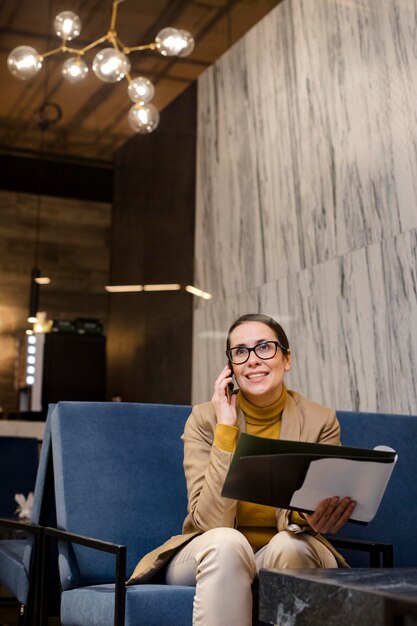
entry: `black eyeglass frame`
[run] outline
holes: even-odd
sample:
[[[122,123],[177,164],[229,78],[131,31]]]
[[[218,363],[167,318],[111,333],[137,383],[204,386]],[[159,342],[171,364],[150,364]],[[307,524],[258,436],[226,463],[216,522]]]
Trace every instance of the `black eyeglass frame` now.
[[[275,357],[278,349],[280,349],[284,354],[288,354],[289,348],[287,348],[277,341],[269,340],[271,341],[263,341],[250,348],[246,346],[238,346],[235,348],[230,348],[226,351],[226,355],[228,359],[231,363],[235,365],[239,365],[245,363],[249,360],[251,352],[254,352],[256,356],[262,360],[269,360]],[[256,350],[258,347],[267,343],[275,345],[275,351],[273,355],[268,357],[260,356]],[[235,349],[242,348],[248,351],[247,358],[242,361],[234,362],[232,358],[233,355],[232,350],[237,350]]]

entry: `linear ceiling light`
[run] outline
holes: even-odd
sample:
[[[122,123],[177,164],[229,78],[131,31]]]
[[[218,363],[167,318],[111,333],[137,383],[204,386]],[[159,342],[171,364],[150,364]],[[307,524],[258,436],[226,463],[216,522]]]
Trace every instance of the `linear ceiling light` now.
[[[109,285],[104,288],[110,293],[119,293],[140,292],[145,291],[145,292],[168,291],[178,291],[182,289],[181,284],[156,284],[134,285]],[[211,294],[191,285],[186,285],[184,290],[196,296],[207,300],[213,297]]]
[[[34,278],[34,280],[37,284],[41,285],[45,285],[50,284],[51,280],[49,277],[45,276],[41,276]]]
[[[105,286],[106,291],[110,292],[111,293],[120,293],[135,292],[139,292],[143,291],[143,285],[108,285],[110,286]]]
[[[205,299],[211,299],[213,296],[209,293],[202,290],[196,287],[191,285],[187,285],[185,288],[186,291],[192,294],[202,298]]]
[[[147,284],[149,285],[144,285],[144,291],[176,291],[181,289],[181,285],[177,284]]]
[[[11,73],[22,80],[30,79],[38,73],[42,67],[45,58],[61,52],[72,54],[63,64],[62,75],[71,83],[81,82],[89,72],[84,57],[85,53],[105,42],[109,43],[111,47],[101,48],[92,61],[92,71],[103,82],[114,83],[126,78],[128,82],[128,96],[134,103],[129,112],[128,117],[129,124],[134,131],[140,133],[149,133],[157,128],[159,121],[159,114],[156,108],[151,102],[155,90],[150,80],[142,76],[133,79],[130,75],[131,65],[128,56],[132,51],[155,50],[164,56],[188,56],[194,48],[194,40],[191,34],[187,31],[169,27],[161,30],[157,35],[153,43],[130,47],[125,46],[119,38],[116,29],[117,11],[118,5],[125,0],[114,0],[112,4],[112,14],[107,34],[79,49],[67,46],[68,42],[78,37],[81,31],[81,19],[71,11],[62,11],[56,17],[54,23],[55,32],[62,41],[61,45],[54,49],[41,54],[34,48],[24,45],[13,49],[6,60]]]

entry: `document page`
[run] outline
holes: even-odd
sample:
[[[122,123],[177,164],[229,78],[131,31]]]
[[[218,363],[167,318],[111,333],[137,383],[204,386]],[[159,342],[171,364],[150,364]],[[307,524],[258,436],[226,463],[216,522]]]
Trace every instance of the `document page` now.
[[[394,461],[390,463],[373,462],[358,460],[335,458],[324,458],[312,461],[309,466],[303,484],[300,489],[295,491],[290,502],[291,508],[314,511],[321,500],[334,496],[344,497],[348,496],[354,499],[357,503],[350,519],[366,523],[372,520],[377,511],[394,467],[397,458],[396,455]]]

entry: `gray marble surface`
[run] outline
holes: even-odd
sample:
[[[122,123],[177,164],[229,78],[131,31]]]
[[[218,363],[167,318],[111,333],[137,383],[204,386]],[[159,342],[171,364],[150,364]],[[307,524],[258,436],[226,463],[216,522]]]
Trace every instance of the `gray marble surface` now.
[[[224,344],[227,329],[238,315],[259,310],[277,318],[287,330],[293,351],[293,367],[287,385],[314,399],[339,409],[417,414],[417,107],[416,0],[284,0],[198,80],[197,210],[196,215],[195,284],[214,295],[211,301],[196,300],[194,314],[193,403],[211,398],[213,382],[225,363]]]
[[[388,619],[389,608],[395,604],[398,610],[407,616],[407,625],[412,626],[417,625],[417,569],[369,569],[304,570],[262,570],[260,574],[259,591],[259,616],[262,621],[279,626],[347,626],[357,625],[372,626],[392,623]]]

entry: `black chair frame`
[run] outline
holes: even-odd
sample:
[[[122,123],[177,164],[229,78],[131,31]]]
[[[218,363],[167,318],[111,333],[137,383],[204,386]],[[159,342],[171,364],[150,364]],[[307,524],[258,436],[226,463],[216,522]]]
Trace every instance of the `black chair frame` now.
[[[41,626],[39,609],[40,611],[39,592],[42,585],[41,566],[41,556],[43,553],[43,527],[41,526],[17,520],[13,520],[5,518],[0,518],[0,527],[7,528],[18,531],[35,535],[34,540],[33,556],[28,574],[29,578],[28,597],[26,605],[21,604],[19,614],[19,626]]]
[[[385,543],[371,541],[328,536],[326,537],[335,548],[348,549],[367,552],[369,556],[369,566],[372,568],[391,568],[394,566],[393,549],[393,545]]]
[[[115,571],[115,598],[114,621],[114,626],[124,626],[125,620],[126,577],[126,557],[127,551],[126,546],[112,543],[107,541],[99,540],[62,530],[49,527],[45,527],[43,530],[44,539],[41,563],[41,584],[45,585],[45,577],[47,554],[47,545],[49,537],[59,541],[65,541],[101,551],[114,554],[116,556]],[[40,597],[44,598],[46,594],[42,593]],[[41,613],[43,612],[41,606]]]

